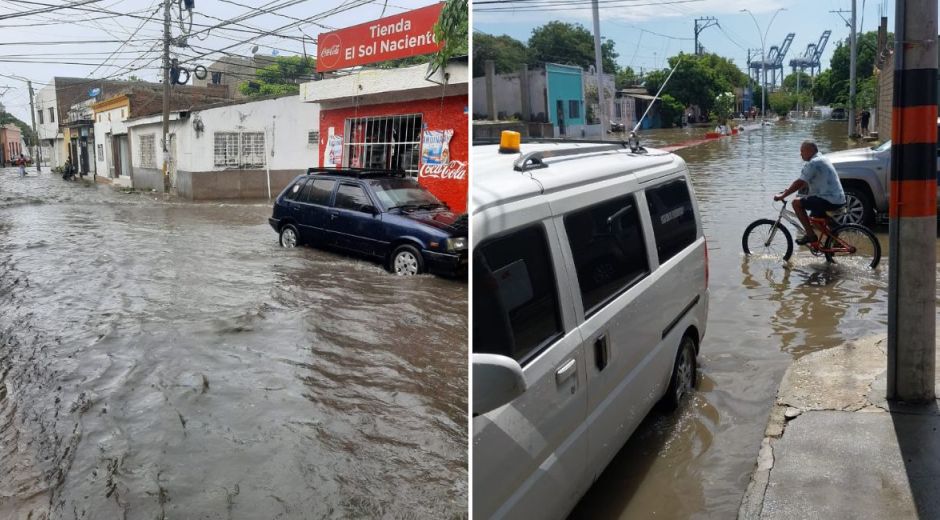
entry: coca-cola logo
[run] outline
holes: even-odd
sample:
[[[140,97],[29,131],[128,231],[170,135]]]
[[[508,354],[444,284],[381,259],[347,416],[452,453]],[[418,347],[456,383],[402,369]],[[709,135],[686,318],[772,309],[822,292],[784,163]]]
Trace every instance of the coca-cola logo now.
[[[462,180],[466,178],[467,172],[467,165],[464,161],[452,160],[447,164],[423,164],[419,171],[419,178],[433,178],[455,180]]]
[[[335,32],[327,35],[318,43],[319,49],[319,59],[324,66],[331,67],[335,66],[340,61],[342,42],[340,37]]]

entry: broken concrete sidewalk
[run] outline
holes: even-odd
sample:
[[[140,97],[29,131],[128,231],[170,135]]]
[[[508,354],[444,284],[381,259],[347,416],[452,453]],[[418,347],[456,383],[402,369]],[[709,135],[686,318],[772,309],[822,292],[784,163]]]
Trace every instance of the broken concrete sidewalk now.
[[[763,440],[756,467],[738,513],[739,520],[807,518],[899,519],[940,518],[940,461],[940,409],[936,402],[926,406],[900,405],[886,402],[886,341],[883,337],[870,339],[807,355],[795,361],[784,375]]]

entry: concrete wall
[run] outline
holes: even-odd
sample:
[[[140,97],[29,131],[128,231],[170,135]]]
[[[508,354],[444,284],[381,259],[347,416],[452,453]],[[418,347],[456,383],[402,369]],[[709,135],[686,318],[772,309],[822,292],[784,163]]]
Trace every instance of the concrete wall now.
[[[118,175],[114,171],[113,151],[110,136],[126,134],[127,128],[124,121],[128,115],[129,109],[128,105],[105,111],[95,114],[94,135],[95,144],[103,146],[100,154],[96,148],[95,153],[98,175],[112,178]]]
[[[179,196],[193,200],[220,199],[268,198],[267,170],[233,170],[229,171],[213,171],[199,172],[177,171],[177,191]],[[293,169],[289,170],[270,170],[270,196],[275,197],[298,175],[304,173],[307,169]]]
[[[135,165],[132,175],[133,188],[139,190],[154,190],[158,192],[164,192],[164,186],[162,170],[159,168],[155,169],[151,168],[141,168]]]
[[[892,54],[888,56],[879,72],[878,85],[878,94],[876,114],[877,118],[876,126],[872,127],[878,131],[880,142],[891,138],[891,130],[893,95],[894,63],[894,56]]]

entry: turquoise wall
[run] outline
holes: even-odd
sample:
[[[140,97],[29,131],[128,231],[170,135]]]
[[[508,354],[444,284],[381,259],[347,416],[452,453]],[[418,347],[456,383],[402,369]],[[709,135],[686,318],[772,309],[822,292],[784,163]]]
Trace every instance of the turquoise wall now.
[[[557,101],[562,101],[566,126],[585,124],[585,108],[582,75],[582,70],[578,67],[553,64],[546,64],[548,105],[547,110],[549,118],[553,125],[558,125],[557,108]],[[573,115],[571,108],[571,101],[577,102],[577,113]]]

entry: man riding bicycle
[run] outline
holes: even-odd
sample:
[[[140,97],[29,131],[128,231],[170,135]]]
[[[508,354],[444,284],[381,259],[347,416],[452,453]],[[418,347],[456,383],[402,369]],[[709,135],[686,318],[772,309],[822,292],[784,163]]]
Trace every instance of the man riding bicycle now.
[[[812,141],[804,141],[801,146],[800,153],[803,160],[807,161],[803,166],[800,177],[794,181],[786,190],[774,196],[774,201],[780,201],[793,193],[806,188],[809,193],[805,196],[794,199],[792,206],[806,233],[803,237],[796,239],[796,243],[802,245],[813,243],[818,240],[807,215],[807,210],[811,212],[814,217],[825,217],[826,212],[838,209],[845,205],[846,201],[845,195],[837,174],[830,160],[821,155],[816,144]]]

